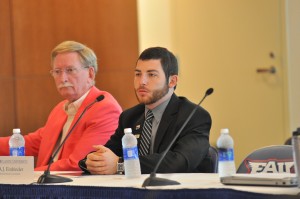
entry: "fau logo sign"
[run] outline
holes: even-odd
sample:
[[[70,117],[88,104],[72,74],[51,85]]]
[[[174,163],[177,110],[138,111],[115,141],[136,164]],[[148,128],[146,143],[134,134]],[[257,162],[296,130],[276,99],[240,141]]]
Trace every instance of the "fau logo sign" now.
[[[293,160],[278,160],[274,159],[270,160],[249,160],[249,159],[245,161],[248,172],[249,173],[291,173],[295,173],[294,168],[294,164]]]

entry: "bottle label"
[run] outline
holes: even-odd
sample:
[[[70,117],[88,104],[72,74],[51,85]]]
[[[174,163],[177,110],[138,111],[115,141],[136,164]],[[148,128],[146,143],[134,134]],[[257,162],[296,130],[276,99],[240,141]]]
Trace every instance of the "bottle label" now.
[[[21,147],[17,148],[10,148],[10,156],[25,156],[25,148],[24,147]]]
[[[127,148],[123,148],[123,156],[124,160],[128,160],[139,159],[138,154],[138,149],[136,145],[135,147]]]
[[[234,161],[234,155],[233,148],[226,149],[220,148],[219,151],[219,161]]]

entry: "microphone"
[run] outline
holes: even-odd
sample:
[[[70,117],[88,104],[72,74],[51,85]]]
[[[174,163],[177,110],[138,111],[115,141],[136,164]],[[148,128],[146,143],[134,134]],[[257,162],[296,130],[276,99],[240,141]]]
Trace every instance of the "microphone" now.
[[[103,100],[104,99],[104,95],[100,95],[91,103],[87,106],[85,108],[77,120],[69,131],[64,139],[54,153],[50,158],[47,169],[43,172],[45,173],[41,175],[38,180],[37,183],[41,184],[44,183],[56,183],[69,182],[73,181],[72,179],[60,176],[52,175],[50,173],[50,166],[52,165],[54,157],[55,157],[70,135],[75,127],[76,127],[78,123],[81,119],[85,112],[94,104]]]
[[[190,120],[193,115],[198,107],[203,101],[205,98],[213,93],[213,88],[208,88],[204,96],[198,104],[192,111],[184,123],[175,136],[167,148],[162,154],[153,171],[148,178],[146,178],[142,185],[142,187],[153,186],[161,186],[172,185],[176,185],[180,184],[179,182],[162,178],[156,177],[156,173],[162,161],[171,147],[174,143],[175,141],[181,133],[184,128]]]

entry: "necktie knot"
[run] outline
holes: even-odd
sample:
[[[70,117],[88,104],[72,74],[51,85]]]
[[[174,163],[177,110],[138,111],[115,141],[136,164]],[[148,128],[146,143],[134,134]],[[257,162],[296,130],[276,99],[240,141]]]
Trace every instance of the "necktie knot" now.
[[[148,121],[152,121],[152,120],[154,116],[151,110],[148,110],[146,114],[146,120]]]

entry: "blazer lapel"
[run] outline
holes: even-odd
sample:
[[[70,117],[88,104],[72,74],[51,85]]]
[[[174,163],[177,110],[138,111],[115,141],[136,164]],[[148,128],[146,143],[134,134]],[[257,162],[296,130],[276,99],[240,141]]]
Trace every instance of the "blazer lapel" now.
[[[158,128],[155,139],[154,144],[154,149],[153,147],[154,152],[157,151],[165,135],[170,129],[168,129],[170,125],[176,118],[176,114],[178,111],[178,99],[176,95],[174,94],[173,94],[168,105],[167,106],[164,112],[159,125]]]
[[[86,97],[83,101],[76,113],[74,118],[70,126],[70,128],[72,128],[77,120],[78,120],[79,117],[87,106],[95,100],[96,100],[96,96],[95,87],[92,87],[90,91]]]
[[[96,88],[94,87],[92,87],[90,91],[86,97],[83,101],[76,113],[71,124],[67,133],[71,132],[70,131],[73,127],[79,118],[80,116],[88,105],[93,102],[96,98]],[[64,148],[66,144],[66,143],[61,147],[61,152],[57,155],[63,154]],[[74,132],[70,135],[71,138],[73,133],[76,132],[76,127],[74,127],[73,131]],[[64,123],[62,124],[64,125],[66,121],[68,116],[66,114],[66,118]],[[70,138],[67,138],[69,139],[65,141],[67,142],[70,141]],[[63,130],[63,126],[62,125],[61,131]],[[67,137],[67,134],[66,135]]]
[[[145,118],[144,113],[143,111],[141,115],[135,124],[133,126],[132,132],[135,137],[136,137],[138,142],[138,146],[139,146],[141,134],[142,132],[144,122]]]
[[[67,118],[67,116],[65,112],[63,111],[62,110],[59,117],[61,119],[57,120],[54,120],[50,122],[52,123],[45,125],[47,126],[45,130],[50,132],[52,133],[47,136],[47,134],[44,139],[45,139],[44,144],[42,149],[40,148],[39,156],[37,164],[38,165],[36,166],[47,165],[49,161],[51,156],[53,155],[58,138],[60,135],[64,124]]]

